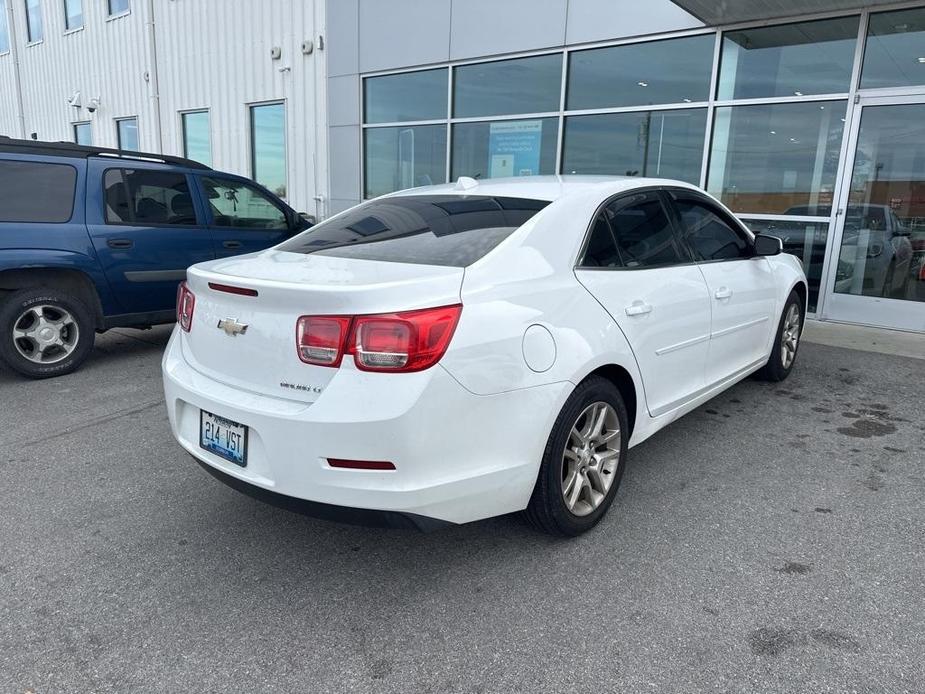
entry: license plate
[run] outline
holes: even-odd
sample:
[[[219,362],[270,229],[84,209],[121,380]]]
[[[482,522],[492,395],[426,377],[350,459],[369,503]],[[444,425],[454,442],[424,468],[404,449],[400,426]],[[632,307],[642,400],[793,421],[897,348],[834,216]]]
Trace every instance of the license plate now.
[[[246,467],[248,428],[247,426],[208,412],[201,410],[200,425],[200,446],[204,449],[242,467]]]

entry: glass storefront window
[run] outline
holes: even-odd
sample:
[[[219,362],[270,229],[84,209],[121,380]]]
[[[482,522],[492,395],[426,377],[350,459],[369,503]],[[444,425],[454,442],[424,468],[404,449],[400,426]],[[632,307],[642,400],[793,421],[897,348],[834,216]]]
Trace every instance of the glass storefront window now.
[[[861,88],[875,88],[925,85],[925,8],[909,10],[871,14],[869,24],[860,83]]]
[[[782,239],[784,252],[794,255],[801,260],[809,284],[808,303],[810,312],[815,312],[817,307],[829,225],[829,221],[804,222],[785,220],[761,220],[742,218],[746,225],[755,233],[768,234]]]
[[[491,178],[555,173],[555,167],[558,127],[558,118],[543,118],[542,119],[512,120],[457,124],[453,126],[452,139],[452,181],[461,176]]]
[[[562,71],[562,53],[501,61],[481,63],[461,66],[454,70],[454,115],[460,118],[548,112],[559,110]]]
[[[806,95],[848,92],[859,26],[859,17],[851,17],[773,26],[724,33],[717,98],[721,100]]]
[[[833,196],[847,103],[841,101],[752,105],[716,108],[707,189],[733,210],[747,213],[811,215],[815,213],[805,211],[809,206],[830,205]]]
[[[700,102],[708,100],[715,42],[714,33],[689,37],[578,51],[570,53],[568,70],[567,109],[571,110],[651,105],[655,104]]]
[[[700,178],[707,113],[705,108],[679,110],[574,116],[565,119],[562,173],[653,176],[678,179],[698,184]]]
[[[432,70],[417,71],[364,79],[364,123],[383,123],[439,119],[447,118],[447,90],[448,70],[444,68]]]
[[[925,103],[899,105],[864,106],[851,179],[848,207],[845,212],[835,289],[839,293],[921,301],[925,301],[925,140],[922,136],[922,124],[925,120]]]
[[[286,135],[285,130],[285,104],[278,103],[253,106],[250,107],[251,122],[251,166],[252,178],[281,198],[286,198],[287,192]]]
[[[406,188],[445,182],[447,125],[426,125],[421,126],[369,128],[364,131],[365,141],[365,197],[369,198]]]
[[[209,111],[199,111],[197,112],[189,112],[181,114],[183,143],[183,152],[184,156],[204,164],[211,166],[211,149],[209,115]]]

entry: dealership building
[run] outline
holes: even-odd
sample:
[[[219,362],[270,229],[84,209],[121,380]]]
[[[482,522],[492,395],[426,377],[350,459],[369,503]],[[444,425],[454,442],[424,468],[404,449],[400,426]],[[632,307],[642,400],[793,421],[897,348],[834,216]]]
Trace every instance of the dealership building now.
[[[570,173],[668,177],[699,184],[722,200],[754,230],[778,235],[803,262],[811,285],[810,310],[817,318],[925,332],[925,4],[839,0],[647,0],[55,0],[0,0],[0,134],[183,154],[223,169],[251,175],[305,211],[323,218],[383,192],[458,178]]]

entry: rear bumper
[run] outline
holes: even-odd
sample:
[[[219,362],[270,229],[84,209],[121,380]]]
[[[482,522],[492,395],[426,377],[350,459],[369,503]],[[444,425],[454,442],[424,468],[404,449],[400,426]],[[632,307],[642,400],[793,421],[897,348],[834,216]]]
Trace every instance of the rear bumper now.
[[[163,359],[164,387],[171,429],[176,439],[193,457],[230,486],[277,505],[348,522],[403,527],[429,527],[442,523],[463,523],[521,510],[527,506],[552,424],[573,386],[566,382],[479,397],[464,389],[441,366],[412,374],[377,374],[358,371],[349,364],[342,365],[313,404],[269,396],[231,387],[195,370],[184,357],[183,341],[175,330]],[[249,426],[247,467],[242,468],[210,453],[199,446],[200,409]],[[397,469],[385,471],[331,468],[327,458],[391,461]]]

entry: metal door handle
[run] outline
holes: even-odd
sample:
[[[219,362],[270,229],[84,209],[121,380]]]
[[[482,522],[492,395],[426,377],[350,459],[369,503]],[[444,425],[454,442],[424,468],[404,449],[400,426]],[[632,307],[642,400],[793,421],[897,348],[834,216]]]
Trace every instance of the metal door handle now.
[[[634,316],[647,314],[652,311],[652,306],[641,301],[635,301],[633,304],[625,308],[625,311],[628,316]]]
[[[242,243],[239,241],[233,240],[223,241],[223,247],[227,249],[238,249],[242,247]]]
[[[733,292],[728,288],[724,286],[719,288],[714,295],[717,300],[722,300],[731,298]]]
[[[107,242],[108,247],[115,249],[128,249],[133,247],[133,241],[130,239],[109,239]]]

